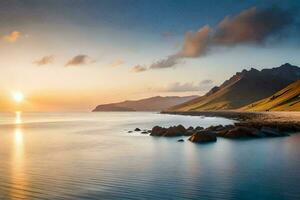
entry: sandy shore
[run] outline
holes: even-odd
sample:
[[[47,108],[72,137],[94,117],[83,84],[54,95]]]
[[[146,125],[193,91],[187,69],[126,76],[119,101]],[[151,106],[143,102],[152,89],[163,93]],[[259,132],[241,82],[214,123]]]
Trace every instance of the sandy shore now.
[[[300,112],[248,112],[226,111],[204,111],[202,112],[163,112],[161,113],[170,114],[190,115],[197,116],[219,117],[229,118],[242,122],[265,122],[272,123],[270,122],[293,123],[300,123]]]

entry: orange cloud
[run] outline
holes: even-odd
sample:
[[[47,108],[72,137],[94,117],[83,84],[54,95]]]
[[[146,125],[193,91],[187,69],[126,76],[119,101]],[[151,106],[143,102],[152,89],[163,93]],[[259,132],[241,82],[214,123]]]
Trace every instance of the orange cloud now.
[[[70,59],[65,65],[66,66],[77,66],[84,65],[96,62],[96,61],[92,59],[87,55],[81,54],[79,55],[78,55]]]
[[[35,64],[39,66],[45,65],[53,63],[54,59],[54,56],[45,56],[40,59],[33,62],[35,63]]]
[[[137,72],[135,73],[146,71],[147,69],[147,68],[140,65],[138,65],[134,66],[131,70],[133,72]]]
[[[4,41],[12,43],[17,41],[21,36],[21,32],[17,31],[14,31],[10,33],[9,34],[2,37],[2,38]]]
[[[125,63],[122,59],[117,59],[119,60],[116,60],[110,64],[110,67],[117,67]]]

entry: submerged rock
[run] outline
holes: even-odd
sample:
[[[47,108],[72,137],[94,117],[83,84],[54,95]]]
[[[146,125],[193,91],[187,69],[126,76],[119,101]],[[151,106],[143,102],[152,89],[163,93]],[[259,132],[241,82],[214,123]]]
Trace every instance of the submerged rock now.
[[[184,140],[183,139],[179,139],[179,140],[176,141],[178,142],[184,142]]]
[[[134,131],[128,131],[128,133],[132,133]]]
[[[148,132],[146,131],[142,131],[141,134],[148,134]]]
[[[266,127],[262,127],[260,131],[258,132],[260,133],[266,135],[264,136],[273,137],[278,137],[287,136],[289,135],[283,132],[281,132],[277,129]]]

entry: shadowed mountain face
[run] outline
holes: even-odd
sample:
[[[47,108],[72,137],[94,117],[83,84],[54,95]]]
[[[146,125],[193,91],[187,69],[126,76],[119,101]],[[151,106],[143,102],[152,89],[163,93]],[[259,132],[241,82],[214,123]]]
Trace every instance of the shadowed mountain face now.
[[[300,79],[300,68],[287,63],[279,67],[270,69],[264,69],[260,71],[252,68],[250,71],[245,70],[237,73],[228,80],[218,87],[213,88],[205,95],[188,102],[172,107],[166,111],[194,111],[215,110],[219,110],[236,109],[257,101],[265,98],[269,96],[282,89],[296,80]]]
[[[259,101],[255,102],[240,109],[240,110],[245,111],[300,111],[300,80],[298,80],[276,93],[269,97]]]
[[[160,111],[176,105],[181,104],[187,101],[197,98],[199,96],[187,96],[183,97],[173,96],[165,97],[155,96],[157,97],[153,97],[139,100],[131,101],[127,101],[116,103],[98,105],[93,111],[93,112],[98,111]]]

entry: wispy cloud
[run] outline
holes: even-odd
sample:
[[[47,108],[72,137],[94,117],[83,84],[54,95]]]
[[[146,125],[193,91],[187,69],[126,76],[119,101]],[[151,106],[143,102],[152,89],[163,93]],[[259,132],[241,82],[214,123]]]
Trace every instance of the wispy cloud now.
[[[274,7],[260,10],[255,7],[252,7],[242,11],[238,15],[224,17],[215,27],[210,27],[209,25],[205,25],[195,32],[188,32],[186,33],[183,45],[180,51],[174,54],[167,56],[167,58],[155,62],[148,67],[148,69],[157,69],[174,67],[184,58],[197,58],[211,53],[211,48],[220,46],[233,47],[239,45],[250,44],[263,45],[271,37],[281,36],[282,32],[293,25],[295,21],[295,14],[290,10],[284,10],[278,7]]]
[[[149,68],[151,69],[155,69],[166,68],[172,67],[177,64],[179,63],[178,56],[174,55],[169,56],[167,59],[162,59],[151,64]]]
[[[116,60],[109,65],[111,67],[117,67],[122,65],[126,62],[125,61],[121,59],[117,59],[119,60]]]
[[[90,64],[95,62],[95,60],[94,60],[90,57],[87,55],[81,54],[76,56],[75,56],[68,61],[65,65],[66,66],[78,66],[83,65]]]
[[[9,33],[10,34],[5,35],[2,37],[3,41],[13,43],[17,41],[21,36],[21,32],[17,31],[13,31]]]
[[[213,81],[208,79],[206,80],[204,80],[198,83],[190,82],[183,83],[177,82],[172,83],[168,85],[168,86],[163,89],[163,91],[168,92],[183,92],[200,91],[205,91],[209,90],[212,87]]]
[[[139,65],[134,66],[131,70],[133,72],[137,73],[146,71],[148,69],[146,67]]]
[[[50,55],[51,56],[45,56],[38,60],[34,61],[35,64],[39,66],[50,64],[52,64],[54,61],[54,56]]]

